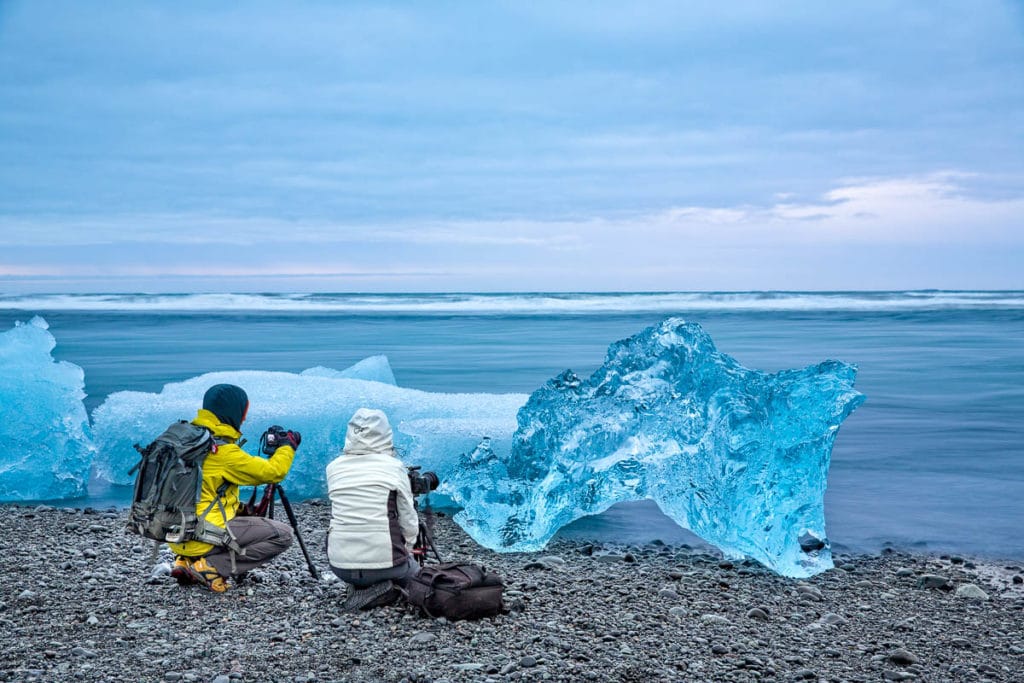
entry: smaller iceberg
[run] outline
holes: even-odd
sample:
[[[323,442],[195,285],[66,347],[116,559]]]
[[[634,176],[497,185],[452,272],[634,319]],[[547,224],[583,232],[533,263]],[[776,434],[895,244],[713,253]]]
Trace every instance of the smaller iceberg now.
[[[300,374],[265,371],[214,372],[164,386],[159,394],[130,391],[113,392],[93,413],[93,429],[99,454],[96,459],[96,477],[119,486],[132,483],[128,470],[139,460],[132,443],[147,444],[175,420],[193,419],[207,389],[216,383],[232,383],[245,389],[251,402],[247,420],[242,426],[249,453],[257,454],[256,442],[264,429],[275,424],[300,431],[304,439],[284,485],[293,500],[326,496],[325,466],[342,450],[349,419],[361,406],[385,410],[395,431],[395,443],[404,462],[446,476],[462,453],[473,448],[485,434],[503,434],[508,444],[516,427],[515,414],[528,397],[522,394],[452,394],[427,392],[395,386],[393,375],[385,357],[376,355],[342,371],[314,367]]]
[[[825,531],[823,502],[832,445],[841,422],[865,399],[853,387],[856,367],[837,361],[771,374],[745,368],[731,357],[718,351],[707,333],[697,324],[670,319],[610,346],[605,362],[588,380],[567,371],[533,393],[518,414],[510,452],[485,439],[463,457],[443,488],[463,509],[454,518],[477,542],[499,551],[533,551],[541,549],[561,527],[583,516],[598,514],[617,502],[652,498],[668,516],[731,556],[750,556],[782,575],[809,576],[833,566]]]
[[[310,368],[301,372],[301,376],[314,377],[324,377],[338,379],[356,379],[375,382],[397,386],[396,379],[386,355],[375,355],[366,358],[343,370],[337,370],[321,366]]]
[[[0,403],[3,420],[0,424],[0,502],[45,500],[77,497],[85,493],[94,450],[91,444],[88,419],[84,405],[84,373],[80,367],[64,361],[58,362],[50,355],[57,344],[45,320],[37,316],[27,324],[20,323],[0,335]]]

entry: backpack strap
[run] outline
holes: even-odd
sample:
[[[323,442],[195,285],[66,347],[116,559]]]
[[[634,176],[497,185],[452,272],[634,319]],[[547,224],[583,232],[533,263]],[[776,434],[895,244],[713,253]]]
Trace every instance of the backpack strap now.
[[[232,571],[236,570],[235,561],[236,554],[245,555],[245,550],[239,544],[228,523],[226,511],[222,499],[229,485],[228,482],[223,482],[217,491],[213,499],[200,516],[197,525],[196,540],[226,547],[231,551]],[[220,527],[206,522],[206,518],[216,504],[225,522],[225,527]]]

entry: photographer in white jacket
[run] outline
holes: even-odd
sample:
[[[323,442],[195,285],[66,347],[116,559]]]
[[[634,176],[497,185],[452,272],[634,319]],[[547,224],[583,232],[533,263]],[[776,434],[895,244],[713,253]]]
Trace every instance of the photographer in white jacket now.
[[[383,411],[360,408],[349,421],[343,453],[326,467],[328,489],[332,508],[328,539],[328,556],[331,569],[339,578],[358,589],[389,581],[402,585],[419,569],[412,553],[419,527],[407,470],[395,453],[391,426]]]

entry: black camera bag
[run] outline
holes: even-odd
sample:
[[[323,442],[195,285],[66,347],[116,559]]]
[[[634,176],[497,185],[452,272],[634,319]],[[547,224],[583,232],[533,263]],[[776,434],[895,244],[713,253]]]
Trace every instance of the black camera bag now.
[[[497,615],[502,609],[503,582],[497,574],[475,564],[464,562],[450,562],[445,564],[423,566],[417,575],[410,579],[406,588],[407,601],[426,615],[432,617],[444,617],[451,620],[475,619]]]

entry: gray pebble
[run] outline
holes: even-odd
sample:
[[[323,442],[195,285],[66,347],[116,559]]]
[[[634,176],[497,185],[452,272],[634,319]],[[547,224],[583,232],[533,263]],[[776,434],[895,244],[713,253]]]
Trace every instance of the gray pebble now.
[[[80,657],[88,659],[96,658],[96,653],[91,650],[81,647],[75,647],[71,650],[71,654],[76,657]]]
[[[889,670],[883,671],[883,677],[885,680],[896,681],[903,681],[917,679],[916,675],[909,672],[905,672]]]
[[[847,619],[838,614],[832,613],[825,613],[819,620],[820,623],[832,626],[839,626],[847,624]]]
[[[699,619],[706,624],[727,626],[731,624],[730,620],[723,616],[712,614],[704,614]]]
[[[679,600],[679,595],[675,590],[669,589],[663,589],[658,592],[658,596],[665,599],[674,600]]]
[[[531,668],[537,666],[538,662],[535,657],[531,655],[523,656],[519,661],[519,666],[525,668]]]
[[[609,554],[595,555],[594,557],[598,562],[611,564],[616,563],[622,562],[625,560],[625,556],[621,555],[608,553]]]
[[[822,601],[824,597],[820,590],[812,586],[804,584],[797,586],[797,590],[801,597],[809,598],[815,601]]]
[[[763,609],[755,607],[749,610],[745,615],[749,618],[763,620],[768,620],[769,618],[768,613]]]
[[[957,597],[974,600],[986,601],[990,599],[989,595],[977,585],[970,583],[969,583],[958,586],[955,593]]]
[[[889,653],[888,658],[889,661],[899,666],[908,666],[918,662],[918,657],[912,653],[905,649],[900,648]]]
[[[896,570],[895,575],[898,577],[910,577],[915,575],[914,570],[907,568],[901,568]]]
[[[437,639],[437,637],[434,633],[421,631],[413,635],[410,639],[410,643],[415,644],[425,644],[433,641]]]
[[[940,575],[930,574],[925,574],[918,578],[918,587],[928,589],[948,589],[951,585],[950,580],[946,577]]]

